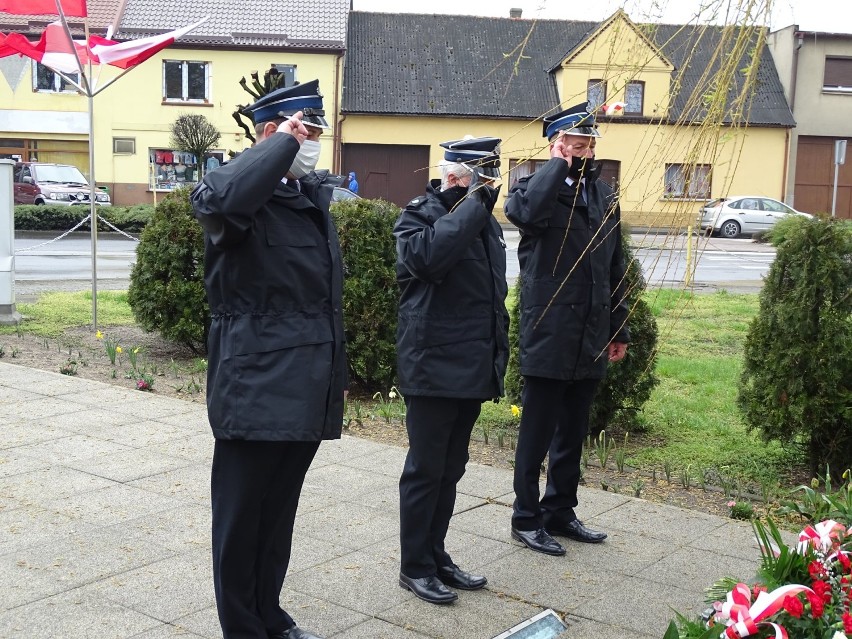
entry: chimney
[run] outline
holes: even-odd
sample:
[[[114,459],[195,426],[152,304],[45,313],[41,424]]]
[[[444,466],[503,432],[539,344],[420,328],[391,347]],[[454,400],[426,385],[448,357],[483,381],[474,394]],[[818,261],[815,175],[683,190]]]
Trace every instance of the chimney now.
[[[511,8],[510,11],[510,16],[508,16],[512,19],[521,19],[522,15],[522,8]]]

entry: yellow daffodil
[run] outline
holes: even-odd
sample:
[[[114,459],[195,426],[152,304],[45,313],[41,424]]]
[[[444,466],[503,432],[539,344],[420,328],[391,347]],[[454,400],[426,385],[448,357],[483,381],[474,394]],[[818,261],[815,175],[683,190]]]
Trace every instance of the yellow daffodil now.
[[[96,339],[103,339],[103,333],[99,330],[98,330],[95,335]]]
[[[517,418],[520,414],[520,409],[518,406],[513,404],[512,406],[511,404],[511,410],[513,417]]]
[[[116,350],[116,353],[121,353],[123,352],[122,347],[118,346],[117,346],[115,350]]]
[[[135,354],[137,354],[139,351],[140,350],[138,346],[131,351]]]

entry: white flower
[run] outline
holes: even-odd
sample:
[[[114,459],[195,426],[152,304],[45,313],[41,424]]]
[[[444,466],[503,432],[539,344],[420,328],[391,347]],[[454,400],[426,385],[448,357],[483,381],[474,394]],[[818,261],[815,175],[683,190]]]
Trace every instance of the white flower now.
[[[847,635],[840,631],[836,631],[834,635],[833,634],[832,639],[847,639]]]
[[[389,399],[395,399],[397,398],[397,394],[395,391],[391,390],[388,395]]]

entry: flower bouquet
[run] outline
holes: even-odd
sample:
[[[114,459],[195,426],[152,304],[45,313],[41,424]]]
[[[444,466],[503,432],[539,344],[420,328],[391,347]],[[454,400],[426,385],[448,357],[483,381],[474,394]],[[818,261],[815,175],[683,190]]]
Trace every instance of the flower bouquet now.
[[[678,614],[678,623],[671,623],[663,639],[743,639],[747,637],[758,639],[852,639],[852,614],[850,608],[852,589],[852,529],[833,520],[826,520],[805,527],[799,535],[797,545],[790,547],[785,545],[780,531],[771,520],[764,524],[758,521],[752,522],[762,555],[756,584],[749,585],[729,579],[722,580],[708,590],[708,602],[713,604],[697,621]]]

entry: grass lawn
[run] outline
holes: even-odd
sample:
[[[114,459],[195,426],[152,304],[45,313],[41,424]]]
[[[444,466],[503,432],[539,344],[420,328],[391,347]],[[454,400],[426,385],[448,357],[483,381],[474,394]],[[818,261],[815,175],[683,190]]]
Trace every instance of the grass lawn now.
[[[742,349],[749,325],[759,308],[758,294],[695,294],[669,289],[647,291],[646,297],[658,322],[659,331],[657,372],[660,382],[645,407],[644,418],[649,430],[636,439],[628,455],[628,464],[645,468],[660,468],[665,464],[677,469],[688,467],[696,474],[712,470],[731,478],[761,483],[779,480],[789,462],[788,457],[777,443],[764,443],[756,433],[748,433],[736,404],[742,360]]]
[[[42,337],[53,338],[59,337],[66,329],[92,324],[92,293],[87,291],[70,293],[62,292],[46,293],[40,296],[38,302],[33,304],[17,304],[16,308],[26,319],[22,330]],[[135,321],[127,300],[127,291],[100,291],[98,295],[98,324],[104,326],[131,325]],[[20,330],[13,326],[0,327],[0,334],[12,334]]]

